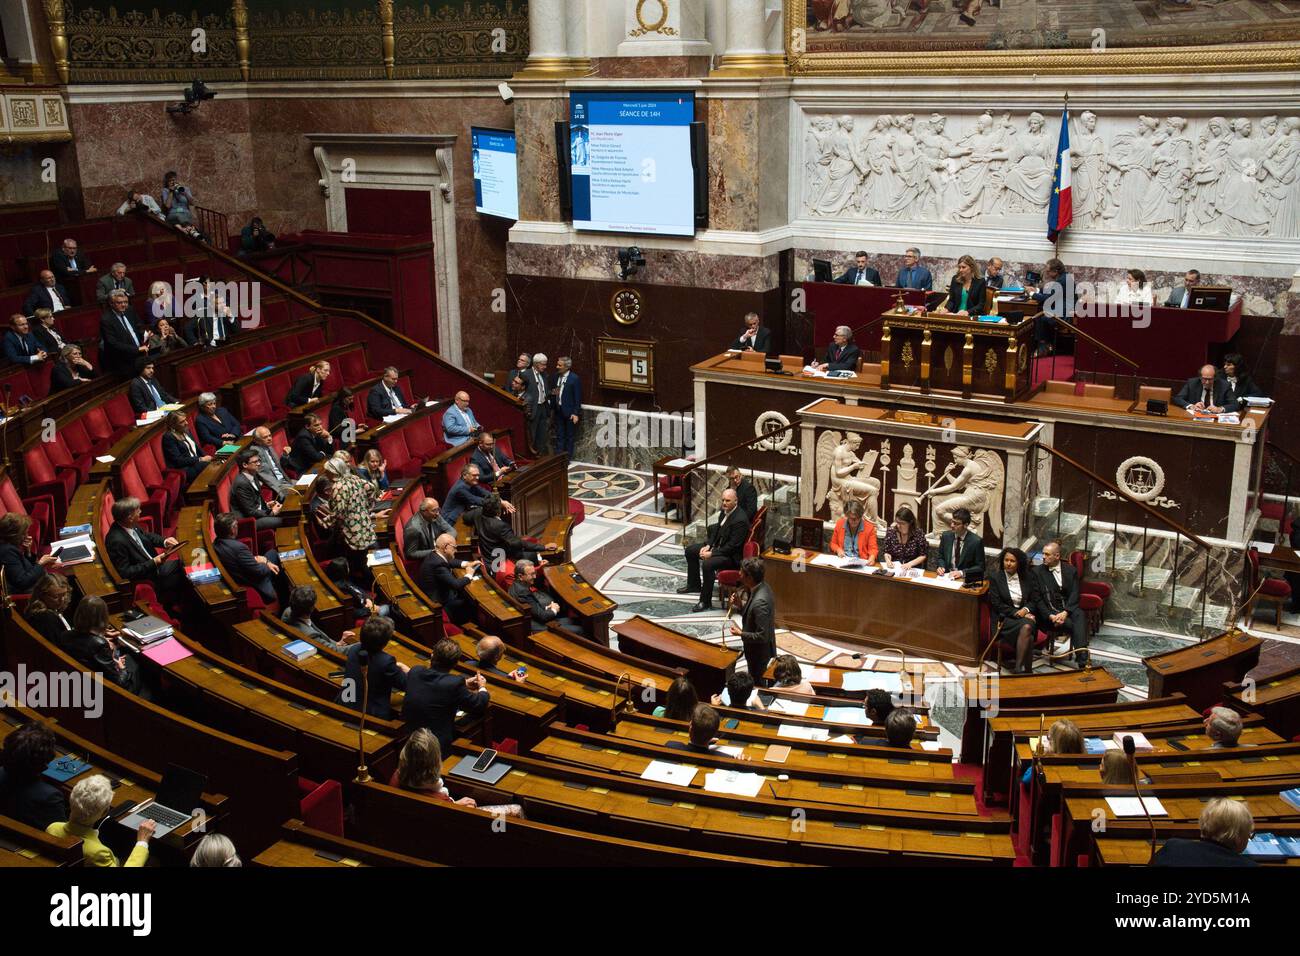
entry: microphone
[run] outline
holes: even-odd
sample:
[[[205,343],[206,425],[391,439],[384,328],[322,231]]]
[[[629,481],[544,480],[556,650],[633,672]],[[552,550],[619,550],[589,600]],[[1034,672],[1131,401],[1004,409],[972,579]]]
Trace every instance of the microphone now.
[[[1123,750],[1127,758],[1131,774],[1133,788],[1145,815],[1151,833],[1150,844],[1150,855],[1148,865],[1153,860],[1156,852],[1157,834],[1156,828],[1142,796],[1138,781],[1139,775],[1136,760],[1136,749],[1134,740],[1131,735],[1125,735],[1122,741]]]
[[[370,654],[362,647],[357,654],[357,660],[361,671],[362,693],[362,702],[361,715],[358,728],[358,768],[353,783],[365,783],[371,780],[366,763],[364,748],[364,728],[366,715],[368,707],[368,670]]]

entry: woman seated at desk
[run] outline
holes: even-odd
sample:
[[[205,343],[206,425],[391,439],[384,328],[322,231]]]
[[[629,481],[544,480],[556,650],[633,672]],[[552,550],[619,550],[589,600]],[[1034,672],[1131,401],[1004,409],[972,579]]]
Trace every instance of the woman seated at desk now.
[[[962,316],[980,315],[985,313],[986,284],[980,276],[978,266],[971,255],[964,255],[959,258],[956,273],[951,281],[948,295],[935,311],[946,312]]]
[[[1152,305],[1154,301],[1154,294],[1153,289],[1144,272],[1139,269],[1129,269],[1126,274],[1125,281],[1120,287],[1113,302],[1118,305]]]
[[[928,554],[928,545],[926,539],[917,529],[916,518],[911,509],[905,506],[897,509],[893,522],[886,531],[882,551],[882,565],[902,564],[903,569],[908,570],[919,567],[924,568]]]
[[[864,520],[864,506],[859,499],[852,499],[844,506],[844,516],[835,524],[830,544],[831,551],[838,557],[846,557],[857,558],[869,563],[875,563],[878,550],[875,525]]]
[[[999,555],[997,568],[989,578],[989,597],[997,627],[996,641],[1015,648],[1015,673],[1030,673],[1032,669],[1032,653],[1038,625],[1032,610],[1037,604],[1036,590],[1024,553],[1017,548],[1004,548]]]

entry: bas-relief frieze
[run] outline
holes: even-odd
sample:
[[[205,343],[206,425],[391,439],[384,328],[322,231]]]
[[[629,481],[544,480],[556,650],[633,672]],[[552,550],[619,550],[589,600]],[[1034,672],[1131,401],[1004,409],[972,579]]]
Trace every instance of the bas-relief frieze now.
[[[1008,112],[949,117],[943,114],[807,115],[804,120],[800,174],[801,216],[812,220],[933,222],[1021,228],[1042,226],[1052,194],[1059,121],[1036,111],[1018,117]],[[1183,116],[1102,117],[1086,109],[1072,117],[1070,161],[1075,231],[1211,236],[1292,238],[1300,236],[1300,118],[1289,116],[1187,118]]]

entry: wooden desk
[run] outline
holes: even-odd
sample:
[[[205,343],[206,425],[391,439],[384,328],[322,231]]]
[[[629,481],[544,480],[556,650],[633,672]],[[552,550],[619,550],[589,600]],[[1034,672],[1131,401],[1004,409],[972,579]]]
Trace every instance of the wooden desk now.
[[[1185,694],[1189,705],[1200,711],[1221,701],[1224,683],[1237,683],[1258,664],[1263,639],[1241,632],[1227,632],[1216,637],[1185,647],[1146,657],[1142,659],[1147,671],[1149,686],[1148,692],[1150,697],[1162,697],[1177,693]]]
[[[1300,733],[1300,666],[1260,676],[1247,684],[1239,683],[1227,685],[1224,689],[1236,709],[1261,714],[1269,726],[1285,739],[1291,739]]]
[[[597,643],[609,645],[610,620],[618,604],[588,583],[571,561],[556,565],[547,565],[542,568],[546,585],[563,609],[563,613],[580,624],[585,636]]]
[[[918,655],[969,664],[978,662],[987,639],[980,630],[980,606],[987,589],[987,582],[974,589],[953,589],[912,579],[887,577],[813,564],[807,554],[797,572],[794,566],[798,556],[765,552],[766,578],[776,597],[776,623],[783,628],[811,633],[855,647],[898,647]],[[929,571],[924,578],[932,582],[938,577]]]
[[[686,464],[674,464],[674,463],[688,460],[679,455],[669,455],[656,460],[652,465],[652,481],[655,497],[656,513],[659,509],[660,487],[660,477],[667,478],[670,486],[680,483],[684,488],[681,501],[683,524],[690,524],[691,498],[687,485],[690,473],[702,463],[697,461],[690,461]]]
[[[260,867],[328,868],[403,867],[433,867],[439,865],[311,828],[298,819],[285,822],[281,839],[253,858],[249,864]]]
[[[83,849],[81,839],[73,836],[55,837],[10,817],[0,815],[0,868],[47,868],[80,867],[83,862]]]
[[[542,532],[551,518],[568,515],[568,457],[564,455],[548,455],[504,476],[496,482],[496,486],[515,508],[512,524],[518,535],[538,537]]]
[[[96,596],[106,601],[110,611],[120,611],[126,598],[128,583],[118,575],[108,562],[102,527],[104,501],[108,488],[108,480],[103,479],[77,487],[64,520],[64,527],[90,523],[92,537],[95,542],[95,560],[65,568],[64,574],[75,581],[83,596]]]
[[[818,360],[823,359],[826,345],[831,342],[835,329],[842,324],[862,331],[855,333],[855,342],[865,355],[877,355],[881,347],[881,323],[875,320],[895,307],[898,295],[901,291],[906,305],[924,306],[928,295],[924,290],[902,289],[889,286],[862,286],[829,282],[809,281],[800,285],[812,323],[812,340]]]
[[[618,649],[623,653],[670,668],[684,670],[703,700],[720,693],[732,674],[741,651],[727,649],[656,623],[638,615],[613,626],[613,631],[618,637]]]

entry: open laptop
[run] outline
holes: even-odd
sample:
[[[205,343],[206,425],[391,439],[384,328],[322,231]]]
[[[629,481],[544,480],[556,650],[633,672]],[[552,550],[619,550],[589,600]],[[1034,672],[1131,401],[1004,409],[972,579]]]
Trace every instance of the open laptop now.
[[[132,830],[136,830],[145,819],[155,820],[156,825],[154,839],[161,838],[191,819],[193,810],[201,805],[201,798],[207,779],[206,775],[169,763],[163,776],[155,799],[137,807],[119,820],[122,824]]]

